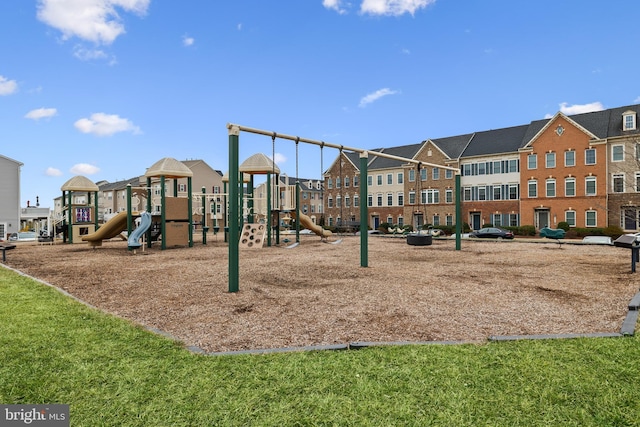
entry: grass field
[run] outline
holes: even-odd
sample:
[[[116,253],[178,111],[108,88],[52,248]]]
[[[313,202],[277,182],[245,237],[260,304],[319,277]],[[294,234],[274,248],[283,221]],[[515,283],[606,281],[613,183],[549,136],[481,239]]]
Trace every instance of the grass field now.
[[[369,348],[360,350],[229,356],[207,356],[190,353],[179,344],[130,323],[85,306],[51,288],[0,267],[0,404],[69,403],[72,426],[242,426],[337,425],[341,426],[424,425],[463,426],[631,426],[640,424],[640,340],[636,338],[591,338],[487,343],[480,345],[435,345]]]

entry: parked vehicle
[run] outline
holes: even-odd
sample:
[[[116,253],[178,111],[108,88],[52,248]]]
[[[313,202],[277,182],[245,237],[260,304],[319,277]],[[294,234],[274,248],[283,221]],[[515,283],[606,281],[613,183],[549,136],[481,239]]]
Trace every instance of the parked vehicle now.
[[[495,227],[486,227],[488,228],[483,228],[477,231],[471,232],[469,235],[470,238],[492,238],[500,240],[503,239],[514,239],[514,234],[510,231]]]

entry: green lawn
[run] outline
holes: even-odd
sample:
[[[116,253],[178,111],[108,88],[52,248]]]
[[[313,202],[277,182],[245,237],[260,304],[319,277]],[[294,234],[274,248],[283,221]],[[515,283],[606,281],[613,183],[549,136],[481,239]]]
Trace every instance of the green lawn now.
[[[71,426],[198,426],[213,425],[290,426],[294,425],[381,426],[399,425],[488,426],[627,426],[640,425],[640,342],[636,337],[500,342],[477,345],[442,345],[369,348],[360,350],[225,356],[194,355],[172,341],[124,321],[85,306],[40,283],[0,268],[0,403],[18,404],[59,403],[70,404]]]

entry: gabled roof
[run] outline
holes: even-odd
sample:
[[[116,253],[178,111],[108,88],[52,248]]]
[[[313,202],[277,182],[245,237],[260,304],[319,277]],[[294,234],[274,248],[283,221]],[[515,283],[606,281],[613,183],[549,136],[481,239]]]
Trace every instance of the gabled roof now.
[[[432,144],[441,150],[445,155],[451,159],[456,159],[460,157],[470,142],[474,135],[475,134],[467,134],[449,137],[434,139],[429,140]]]
[[[407,162],[399,160],[387,158],[385,157],[375,156],[375,151],[395,156],[409,159],[413,159],[424,143],[418,143],[409,145],[399,146],[370,151],[370,156],[374,157],[373,161],[370,162],[369,167],[371,169],[382,169],[399,168]]]
[[[640,119],[640,105],[630,105],[632,106],[627,106],[616,108],[609,110],[611,112],[609,120],[609,125],[607,135],[609,137],[616,137],[630,135],[640,135],[640,128],[638,120]],[[623,114],[627,112],[635,112],[636,116],[636,130],[623,131]]]
[[[463,152],[462,157],[469,157],[480,156],[504,153],[512,153],[517,152],[523,142],[524,137],[528,129],[528,125],[522,125],[513,127],[485,131],[475,133],[467,147]]]
[[[140,177],[132,178],[111,183],[104,181],[97,183],[99,190],[103,192],[106,191],[121,190],[127,187],[128,184],[134,187],[140,186]]]

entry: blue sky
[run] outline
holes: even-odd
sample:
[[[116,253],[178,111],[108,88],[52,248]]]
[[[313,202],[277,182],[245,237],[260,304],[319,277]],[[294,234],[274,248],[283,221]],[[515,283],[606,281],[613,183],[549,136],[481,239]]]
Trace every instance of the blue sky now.
[[[60,186],[75,174],[111,182],[144,174],[146,168],[162,158],[201,159],[222,172],[228,171],[228,122],[364,149],[412,144],[427,139],[524,124],[562,111],[569,114],[640,103],[637,75],[640,61],[636,51],[640,2],[633,0],[610,2],[599,0],[480,1],[442,0],[247,0],[225,1],[193,0],[1,0],[0,13],[0,154],[22,162],[22,207],[39,196],[41,206],[52,206],[51,200],[61,194]],[[298,173],[305,178],[321,178],[320,148],[300,143]],[[260,151],[271,157],[271,138],[244,133],[240,137],[240,161]],[[283,173],[296,174],[295,143],[277,139],[276,159]],[[336,150],[324,149],[324,168],[338,155]]]

